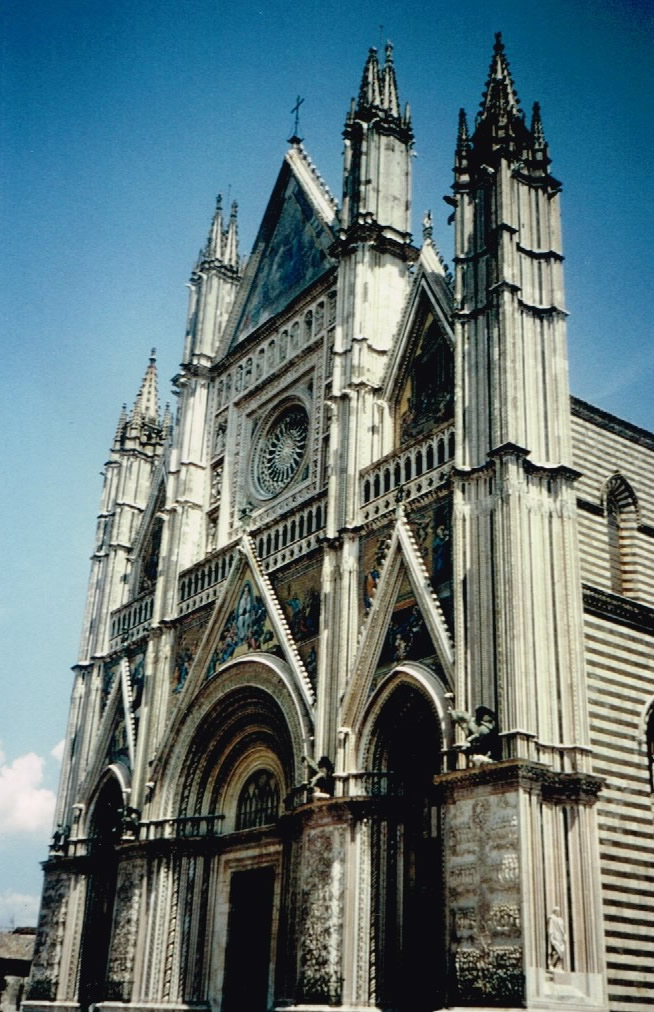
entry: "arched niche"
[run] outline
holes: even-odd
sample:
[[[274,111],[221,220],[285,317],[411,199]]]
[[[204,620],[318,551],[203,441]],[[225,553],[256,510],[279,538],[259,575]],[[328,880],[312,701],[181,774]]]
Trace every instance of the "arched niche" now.
[[[639,520],[639,509],[637,497],[631,485],[621,473],[615,472],[606,482],[602,491],[602,503],[605,513],[607,525],[608,555],[610,588],[613,593],[629,596],[637,596],[635,541]]]

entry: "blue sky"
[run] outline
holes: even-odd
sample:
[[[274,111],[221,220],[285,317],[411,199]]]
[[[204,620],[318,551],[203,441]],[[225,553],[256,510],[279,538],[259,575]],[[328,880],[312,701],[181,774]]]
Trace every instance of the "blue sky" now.
[[[300,124],[306,148],[338,199],[341,191],[341,131],[351,95],[356,94],[368,47],[393,41],[401,100],[411,102],[416,139],[413,233],[417,235],[425,209],[432,208],[436,240],[449,260],[452,238],[442,197],[449,189],[459,106],[474,119],[489,65],[495,31],[502,29],[518,92],[528,115],[534,100],[540,101],[555,174],[562,182],[572,392],[649,430],[654,428],[651,251],[651,190],[654,35],[652,7],[634,0],[556,0],[529,9],[522,1],[409,4],[395,2],[224,3],[220,0],[85,0],[6,0],[0,15],[0,128],[4,153],[2,196],[2,429],[4,438],[1,626],[4,645],[0,718],[0,924],[34,921],[58,772],[57,745],[64,733],[104,461],[123,401],[133,402],[152,346],[157,348],[163,402],[181,355],[186,309],[185,283],[207,231],[218,190],[240,202],[241,253],[248,254],[287,145],[296,94],[304,97]]]

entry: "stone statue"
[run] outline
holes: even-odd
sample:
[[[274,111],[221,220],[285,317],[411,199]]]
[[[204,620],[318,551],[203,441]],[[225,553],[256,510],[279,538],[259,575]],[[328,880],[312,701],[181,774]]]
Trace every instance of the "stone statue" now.
[[[486,706],[478,706],[475,711],[474,717],[466,711],[450,710],[452,720],[468,732],[464,751],[470,756],[472,763],[479,764],[485,762],[491,762],[499,758],[501,753],[496,714]]]
[[[121,820],[121,828],[123,836],[134,837],[138,836],[138,830],[140,819],[140,811],[132,806],[127,806],[120,810]]]
[[[317,763],[309,757],[305,755],[304,760],[307,764],[308,770],[312,775],[307,782],[307,787],[313,791],[313,798],[327,798],[333,796],[334,786],[334,780],[333,776],[334,766],[330,759],[326,756],[322,756]]]
[[[563,961],[565,953],[566,934],[563,919],[560,914],[560,907],[554,906],[548,918],[547,927],[548,946],[547,959],[548,971],[561,970],[563,967]]]
[[[70,832],[70,827],[61,823],[58,823],[52,837],[51,848],[53,851],[60,852],[65,850],[66,845]]]

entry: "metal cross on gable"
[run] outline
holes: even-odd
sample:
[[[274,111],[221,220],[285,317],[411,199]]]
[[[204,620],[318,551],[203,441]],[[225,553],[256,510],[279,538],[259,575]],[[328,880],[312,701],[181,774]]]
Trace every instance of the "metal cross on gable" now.
[[[300,106],[306,101],[298,95],[294,106],[290,111],[294,116],[294,122],[293,135],[290,141],[300,141],[301,139],[299,135],[299,116]]]

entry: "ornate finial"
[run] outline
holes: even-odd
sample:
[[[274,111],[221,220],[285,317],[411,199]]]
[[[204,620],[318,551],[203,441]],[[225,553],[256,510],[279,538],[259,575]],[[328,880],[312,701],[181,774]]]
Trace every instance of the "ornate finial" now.
[[[393,44],[389,41],[387,41],[385,49],[385,54],[386,64],[393,64]]]
[[[151,349],[150,358],[150,363],[153,364],[156,362],[156,347],[152,347]]]

